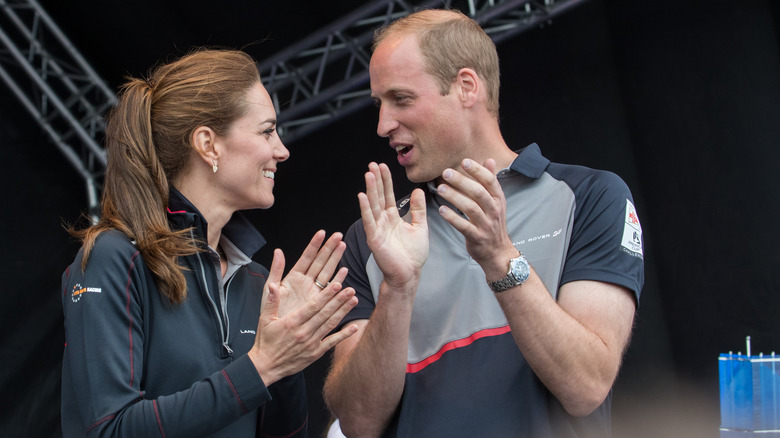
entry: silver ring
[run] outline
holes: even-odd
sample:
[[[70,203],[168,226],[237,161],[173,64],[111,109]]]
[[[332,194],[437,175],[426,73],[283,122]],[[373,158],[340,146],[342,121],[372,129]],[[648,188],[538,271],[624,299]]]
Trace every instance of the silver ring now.
[[[324,285],[320,283],[316,278],[314,281],[314,283],[321,289],[325,289],[327,285]]]

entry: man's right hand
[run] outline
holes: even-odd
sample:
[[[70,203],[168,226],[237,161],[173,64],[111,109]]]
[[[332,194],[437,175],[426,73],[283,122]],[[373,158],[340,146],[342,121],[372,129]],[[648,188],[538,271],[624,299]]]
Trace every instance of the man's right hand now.
[[[369,163],[369,171],[365,174],[366,192],[358,195],[368,245],[374,256],[377,264],[384,276],[384,281],[395,290],[409,290],[408,286],[412,283],[416,284],[428,255],[428,232],[424,192],[420,189],[415,189],[412,193],[410,202],[411,216],[411,223],[407,223],[399,216],[394,194],[391,174],[386,164]]]

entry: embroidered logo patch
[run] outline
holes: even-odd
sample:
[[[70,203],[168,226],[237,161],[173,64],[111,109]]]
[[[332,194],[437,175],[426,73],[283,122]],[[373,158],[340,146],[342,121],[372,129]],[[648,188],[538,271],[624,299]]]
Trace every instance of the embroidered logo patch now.
[[[79,301],[84,293],[102,293],[102,288],[87,287],[83,287],[78,283],[74,285],[72,295],[72,300],[74,303]]]
[[[642,231],[636,210],[631,201],[627,199],[625,223],[623,237],[621,246],[628,252],[633,255],[641,258],[643,257],[642,240]]]

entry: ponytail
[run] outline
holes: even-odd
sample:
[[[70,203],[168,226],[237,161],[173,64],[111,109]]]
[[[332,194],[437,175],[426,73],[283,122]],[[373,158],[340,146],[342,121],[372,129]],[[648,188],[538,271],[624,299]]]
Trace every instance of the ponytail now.
[[[182,303],[186,297],[186,282],[180,266],[177,262],[177,257],[196,253],[201,250],[188,236],[188,230],[172,231],[168,223],[166,212],[169,193],[168,180],[158,158],[152,137],[151,120],[152,88],[147,82],[139,79],[129,79],[120,90],[118,103],[109,116],[106,130],[107,158],[108,158],[102,197],[102,214],[99,223],[81,233],[84,249],[81,269],[85,269],[96,238],[101,232],[111,229],[119,230],[135,241],[145,263],[152,273],[161,293],[174,303]]]

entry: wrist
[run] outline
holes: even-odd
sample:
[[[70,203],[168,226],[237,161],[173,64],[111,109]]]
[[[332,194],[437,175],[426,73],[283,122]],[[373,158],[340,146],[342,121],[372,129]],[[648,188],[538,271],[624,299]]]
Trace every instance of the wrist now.
[[[505,277],[511,268],[510,264],[512,259],[515,259],[523,254],[512,246],[511,251],[502,251],[501,255],[493,258],[489,261],[480,263],[488,283],[497,281]]]
[[[386,271],[388,272],[383,271],[382,283],[393,290],[412,292],[416,291],[418,285],[422,274],[422,267],[414,267],[416,268],[397,270],[400,272]]]
[[[515,257],[514,257],[509,260],[507,273],[502,277],[495,280],[490,280],[488,276],[486,278],[489,288],[495,293],[499,293],[515,287],[520,286],[526,282],[530,276],[531,272],[531,268],[526,258],[521,253]]]
[[[284,377],[282,376],[277,376],[273,371],[274,367],[269,364],[266,356],[259,352],[256,348],[252,348],[247,354],[253,364],[265,386],[267,387]]]
[[[418,287],[420,279],[420,273],[415,273],[417,274],[401,279],[384,278],[380,287],[380,291],[386,290],[391,291],[391,295],[396,296],[414,296]]]

